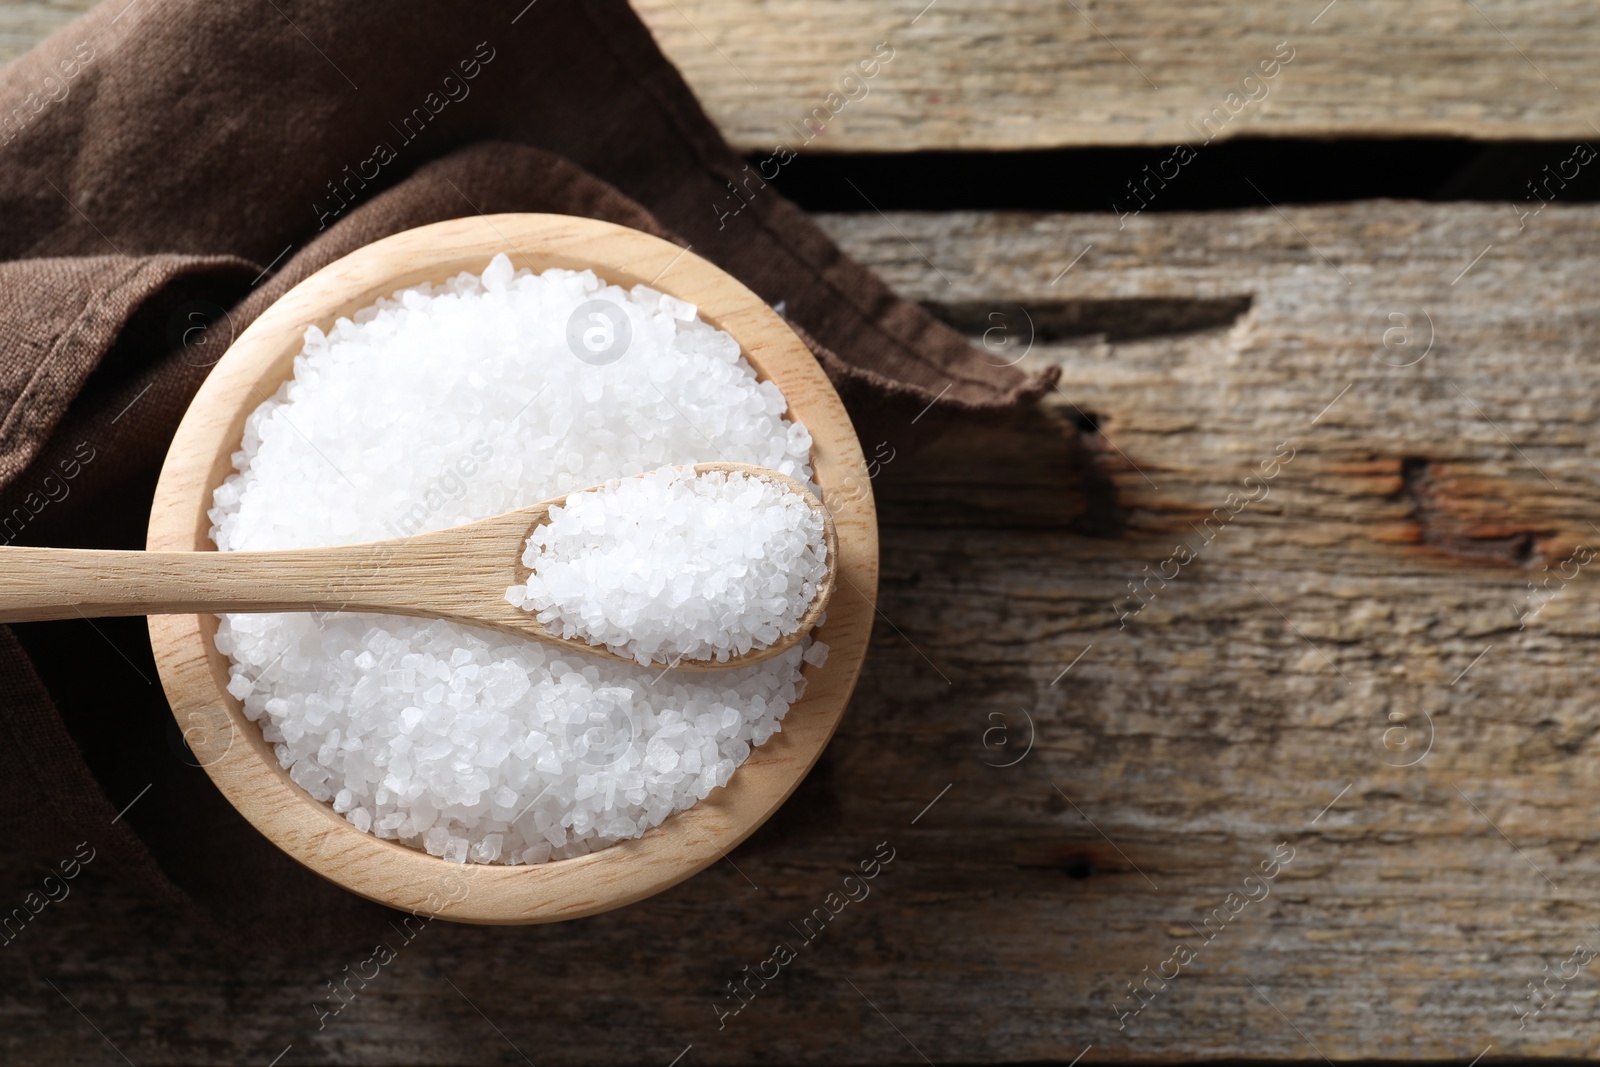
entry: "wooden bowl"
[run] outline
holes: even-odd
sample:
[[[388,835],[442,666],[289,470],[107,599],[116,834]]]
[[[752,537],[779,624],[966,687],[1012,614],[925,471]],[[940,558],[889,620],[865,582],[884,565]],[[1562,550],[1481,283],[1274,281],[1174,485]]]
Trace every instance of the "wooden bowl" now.
[[[765,302],[715,265],[656,237],[604,222],[560,215],[508,214],[446,221],[394,235],[334,262],[290,290],[241,334],[204,382],[176,432],[156,489],[148,536],[150,550],[214,551],[207,514],[214,490],[231,471],[247,415],[289,378],[307,326],[323,328],[401,288],[484,269],[493,255],[505,251],[517,267],[591,269],[603,280],[627,287],[640,282],[697,305],[701,318],[735,337],[760,378],[775,382],[812,435],[814,476],[837,524],[839,587],[818,635],[832,650],[823,668],[806,666],[807,692],[789,709],[781,732],[753,751],[726,786],[640,837],[588,855],[536,865],[456,864],[360,831],[291,781],[257,727],[226,689],[229,662],[215,649],[215,616],[157,616],[148,621],[156,662],[177,722],[195,755],[230,802],[277,846],[317,873],[357,894],[397,909],[466,922],[516,925],[576,918],[625,905],[670,887],[722,858],[773,813],[807,774],[838,725],[862,664],[874,616],[878,562],[875,512],[861,448],[839,397],[806,347]]]

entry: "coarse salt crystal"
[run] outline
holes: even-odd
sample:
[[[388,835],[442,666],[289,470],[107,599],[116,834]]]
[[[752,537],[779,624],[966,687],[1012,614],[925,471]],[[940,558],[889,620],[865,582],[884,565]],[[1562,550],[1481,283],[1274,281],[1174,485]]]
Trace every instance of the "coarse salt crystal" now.
[[[525,585],[509,588],[506,600],[533,613],[558,636],[581,639],[643,664],[671,664],[683,659],[720,661],[768,646],[797,630],[827,572],[823,518],[805,500],[780,483],[738,471],[694,472],[692,468],[665,468],[640,477],[615,480],[594,490],[569,496],[529,538],[522,562],[532,570]]]

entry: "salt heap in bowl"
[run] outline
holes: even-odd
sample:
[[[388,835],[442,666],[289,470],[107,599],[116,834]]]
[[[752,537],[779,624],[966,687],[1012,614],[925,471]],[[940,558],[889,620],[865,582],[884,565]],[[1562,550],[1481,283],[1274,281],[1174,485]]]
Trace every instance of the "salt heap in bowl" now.
[[[657,468],[725,460],[771,468],[811,487],[810,438],[772,382],[759,382],[733,338],[699,320],[695,307],[641,285],[625,291],[586,272],[515,270],[502,254],[482,273],[400,291],[323,332],[310,328],[290,381],[249,416],[233,474],[215,491],[211,535],[222,551],[300,548],[383,539],[454,526]],[[803,662],[821,663],[826,647],[808,640],[763,663],[711,674],[662,671],[560,650],[488,629],[396,616],[309,613],[222,616],[215,645],[231,661],[229,686],[295,783],[361,829],[456,862],[536,863],[581,855],[640,834],[724,785],[752,750],[773,735],[805,685]]]
[[[532,570],[526,584],[508,589],[507,600],[532,612],[561,637],[581,639],[644,664],[676,664],[680,659],[725,662],[732,655],[767,647],[798,629],[827,573],[823,517],[789,487],[739,471],[696,472],[691,468],[664,468],[641,477],[615,480],[597,489],[568,496],[531,535],[521,562]]]

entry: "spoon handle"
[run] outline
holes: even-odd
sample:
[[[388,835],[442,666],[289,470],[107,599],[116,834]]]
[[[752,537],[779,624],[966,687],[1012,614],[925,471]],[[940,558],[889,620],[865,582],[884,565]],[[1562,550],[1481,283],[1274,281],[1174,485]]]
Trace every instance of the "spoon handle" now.
[[[437,606],[427,605],[427,586],[415,582],[416,553],[405,543],[392,541],[314,549],[250,552],[162,552],[0,547],[0,623],[153,614],[342,610],[439,615]]]

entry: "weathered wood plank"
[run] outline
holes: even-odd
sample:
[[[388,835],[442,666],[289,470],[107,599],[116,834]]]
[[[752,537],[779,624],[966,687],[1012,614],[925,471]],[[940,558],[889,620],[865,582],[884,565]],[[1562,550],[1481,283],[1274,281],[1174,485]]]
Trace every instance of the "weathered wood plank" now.
[[[833,92],[856,95],[807,147],[812,151],[1034,148],[1080,145],[1200,143],[1195,130],[1214,109],[1226,109],[1210,132],[1219,136],[1462,136],[1476,138],[1591,138],[1588,103],[1600,88],[1600,27],[1591,5],[1574,0],[1532,4],[1509,0],[1390,0],[1378,4],[1312,0],[1280,5],[1234,0],[1146,0],[1074,4],[1048,0],[895,0],[746,0],[740,3],[634,0],[635,6],[731,142],[749,152],[770,151],[777,142],[800,148],[796,127]],[[841,82],[885,40],[895,56],[860,87]],[[1243,80],[1283,42],[1294,58],[1260,86]]]
[[[105,1063],[117,1056],[44,980],[49,979],[136,1063],[255,1062],[309,1062],[522,1063],[626,1063],[680,1063],[1069,1061],[1194,1059],[1471,1058],[1479,1053],[1586,1056],[1596,1045],[1597,988],[1586,970],[1519,1030],[1527,985],[1600,936],[1600,772],[1596,763],[1600,578],[1589,564],[1519,631],[1518,598],[1577,542],[1600,543],[1595,425],[1600,209],[1551,207],[1520,232],[1505,208],[1384,203],[1328,208],[1115,219],[983,214],[825,217],[832,235],[901,288],[980,333],[995,322],[1042,324],[1023,365],[1063,364],[1066,394],[1018,426],[956,433],[917,457],[894,452],[895,427],[880,431],[883,568],[880,624],[857,697],[819,767],[774,820],[722,864],[659,897],[606,917],[542,928],[430,927],[322,1030],[311,1002],[382,933],[366,930],[307,954],[240,959],[95,869],[0,955],[0,1046],[9,1062]],[[726,983],[753,969],[885,839],[896,860],[740,1014],[717,1028]],[[1113,599],[1209,518],[1214,538],[1120,630]],[[1129,983],[1172,958],[1182,942],[1198,955],[1121,1030]],[[1432,316],[1433,349],[1404,348],[1372,309],[1409,300]],[[1295,851],[1262,898],[1221,922],[1218,910],[1281,842]],[[1213,516],[1284,440],[1296,449],[1259,501]],[[0,899],[20,899],[41,871],[0,864]],[[934,520],[936,506],[979,486],[985,508]],[[993,359],[1016,358],[992,333]]]
[[[1041,743],[988,800],[949,806],[1017,844],[1093,857],[1068,911],[1002,888],[992,905],[1020,922],[1017,935],[982,924],[1059,1007],[1056,1044],[1025,1035],[1022,1056],[1068,1057],[1091,1040],[1100,1054],[1131,1058],[1317,1055],[1266,1001],[1268,997],[1329,1057],[1472,1057],[1487,1047],[1530,1055],[1583,1055],[1595,1047],[1595,988],[1580,977],[1519,1030],[1528,984],[1596,940],[1594,750],[1600,586],[1578,561],[1549,582],[1549,604],[1519,630],[1529,591],[1582,544],[1600,545],[1600,479],[1594,466],[1600,312],[1588,283],[1600,244],[1600,211],[1550,207],[1523,229],[1505,208],[1379,203],[1326,209],[1129,219],[972,215],[835,218],[833,234],[900,288],[936,306],[992,309],[1021,334],[1029,311],[1044,336],[1022,362],[1062,364],[1065,392],[1105,430],[1085,437],[1116,492],[1123,527],[1110,537],[1000,529],[976,534],[896,526],[883,542],[901,580],[886,576],[884,610],[952,681],[969,713],[1033,714]],[[1120,1031],[1112,1007],[1136,1007],[1125,983],[1164,960],[1280,840],[1298,850],[1269,902],[1251,906]],[[1191,333],[1140,335],[1137,299],[1192,300],[1197,312],[1239,295],[1251,302],[1232,324]],[[902,1027],[940,1032],[940,1013],[911,1009],[919,996],[948,1008],[961,1000],[926,977]],[[1136,601],[1118,598],[1187,542],[1196,559],[1169,565]],[[1254,472],[1267,496],[1212,519]],[[1285,441],[1295,452],[1274,479],[1258,478]],[[1085,299],[1100,309],[1102,328],[1064,311]],[[1117,898],[1091,890],[1104,868],[1125,888]],[[897,700],[912,736],[928,709]],[[971,906],[951,926],[981,925]]]
[[[0,0],[0,63],[8,62],[24,53],[39,41],[95,5],[95,0]]]
[[[778,144],[815,152],[1041,148],[1079,145],[1198,144],[1238,136],[1458,136],[1487,139],[1588,139],[1595,133],[1586,103],[1600,93],[1600,21],[1582,0],[1530,4],[1512,0],[1390,0],[1379,4],[1318,0],[1281,7],[1233,0],[1155,0],[1074,6],[1049,0],[959,0],[875,2],[871,0],[635,0],[635,6],[727,137],[742,152],[769,152]],[[93,4],[92,0],[0,0],[0,62],[13,58]],[[1293,58],[1273,78],[1260,78],[1258,64],[1292,52]],[[893,59],[874,60],[878,43],[889,42]],[[861,79],[861,61],[876,73]]]

